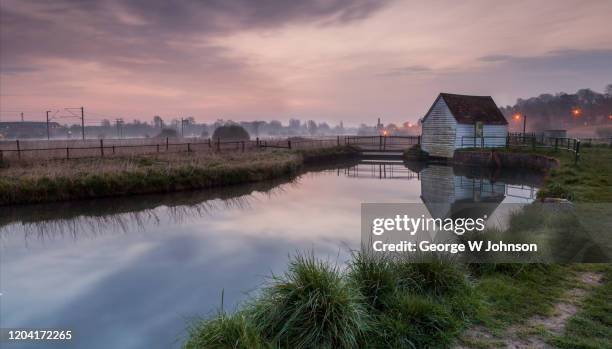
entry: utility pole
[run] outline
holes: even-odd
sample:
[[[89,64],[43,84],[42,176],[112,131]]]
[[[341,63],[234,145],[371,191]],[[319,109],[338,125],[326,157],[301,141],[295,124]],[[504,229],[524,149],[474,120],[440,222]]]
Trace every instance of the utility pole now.
[[[46,122],[47,136],[48,142],[50,139],[50,124],[49,115],[50,111],[47,110],[46,113]]]
[[[120,140],[122,137],[122,128],[123,120],[121,118],[117,118],[116,121],[117,132],[117,136]]]
[[[82,139],[85,140],[85,133],[84,116],[84,107],[81,107],[81,117],[82,135]]]

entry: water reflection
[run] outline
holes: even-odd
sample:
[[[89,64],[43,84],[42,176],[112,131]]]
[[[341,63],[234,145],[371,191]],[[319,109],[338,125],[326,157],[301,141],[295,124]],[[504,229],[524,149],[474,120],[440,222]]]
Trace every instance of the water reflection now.
[[[350,248],[358,248],[360,244],[360,203],[365,202],[426,202],[435,198],[449,200],[515,200],[508,186],[525,184],[530,188],[537,185],[508,174],[480,173],[474,170],[431,165],[365,161],[306,173],[293,180],[287,179],[206,191],[87,201],[72,203],[0,208],[0,219],[0,327],[45,327],[68,328],[75,330],[75,341],[67,348],[178,348],[188,317],[210,313],[219,306],[221,290],[225,292],[226,306],[230,308],[244,298],[245,292],[256,289],[270,272],[281,273],[286,266],[288,255],[296,251],[312,249],[319,256],[343,263],[348,257]],[[25,343],[11,348],[37,348]]]

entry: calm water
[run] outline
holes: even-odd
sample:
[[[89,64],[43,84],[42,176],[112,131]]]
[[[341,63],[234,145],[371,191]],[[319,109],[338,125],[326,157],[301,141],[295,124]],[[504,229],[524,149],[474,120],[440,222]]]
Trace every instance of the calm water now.
[[[307,173],[292,181],[269,182],[214,191],[185,193],[0,209],[0,327],[56,328],[73,330],[75,340],[65,348],[178,348],[185,336],[185,324],[196,316],[204,316],[218,309],[223,289],[226,309],[231,309],[265,281],[267,275],[284,272],[289,255],[299,250],[313,250],[318,256],[342,263],[347,260],[350,250],[360,246],[360,203],[365,202],[422,202],[429,199],[451,201],[487,200],[495,202],[530,202],[541,178],[535,176],[477,172],[446,167],[394,164],[361,163]],[[49,344],[13,344],[5,348],[50,348]]]

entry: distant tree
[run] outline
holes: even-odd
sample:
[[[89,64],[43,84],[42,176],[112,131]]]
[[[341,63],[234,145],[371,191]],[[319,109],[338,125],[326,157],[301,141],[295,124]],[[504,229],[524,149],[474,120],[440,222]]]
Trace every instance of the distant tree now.
[[[297,131],[299,130],[301,125],[301,121],[298,119],[293,118],[289,120],[289,129],[293,131]]]
[[[610,98],[612,98],[612,84],[608,84],[605,88],[605,94]]]
[[[248,132],[243,128],[239,125],[235,124],[229,124],[218,127],[214,132],[212,138],[216,140],[216,139],[236,141],[249,140],[250,136]]]
[[[307,124],[307,127],[308,131],[311,135],[315,135],[317,132],[318,128],[316,122],[312,120],[308,120],[306,124]]]
[[[157,115],[153,117],[153,126],[158,129],[162,129],[164,127],[164,123],[163,119],[159,116],[158,117]]]
[[[166,137],[170,138],[174,138],[178,137],[178,133],[176,129],[168,128],[164,128],[166,129],[162,129],[160,133],[155,137],[160,138],[166,138]]]

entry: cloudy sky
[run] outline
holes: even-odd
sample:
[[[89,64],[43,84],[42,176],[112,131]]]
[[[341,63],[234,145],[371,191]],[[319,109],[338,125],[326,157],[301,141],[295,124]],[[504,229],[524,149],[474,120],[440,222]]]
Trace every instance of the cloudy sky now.
[[[335,0],[301,1],[269,0],[181,0],[35,1],[0,0],[0,120],[18,119],[21,110],[29,120],[43,119],[44,111],[83,105],[91,119],[122,117],[149,120],[156,114],[167,117],[193,116],[203,122],[219,118],[239,120],[300,118],[336,122],[342,120],[347,124],[372,123],[380,116],[387,122],[415,121],[425,113],[439,92],[492,95],[499,105],[511,104],[518,98],[559,91],[573,92],[586,87],[601,91],[605,85],[612,82],[612,38],[610,24],[612,0],[569,1],[409,1]]]

